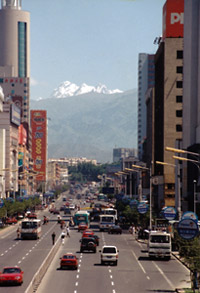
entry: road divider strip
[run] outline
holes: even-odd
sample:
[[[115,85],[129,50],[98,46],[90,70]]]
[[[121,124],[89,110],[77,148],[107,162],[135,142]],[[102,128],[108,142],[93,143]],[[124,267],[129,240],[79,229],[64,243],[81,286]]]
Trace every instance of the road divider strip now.
[[[32,280],[26,290],[25,293],[32,293],[36,292],[37,289],[45,274],[49,266],[58,250],[61,245],[60,237],[59,236],[56,242],[51,249],[47,256],[38,270],[35,274]]]

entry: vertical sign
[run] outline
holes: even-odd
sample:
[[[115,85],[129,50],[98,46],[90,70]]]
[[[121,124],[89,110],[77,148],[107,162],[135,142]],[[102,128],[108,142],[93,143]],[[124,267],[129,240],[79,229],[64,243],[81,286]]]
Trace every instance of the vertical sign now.
[[[38,181],[45,181],[46,179],[46,172],[47,142],[47,112],[44,110],[31,110],[31,117],[32,137],[32,149],[33,167],[36,172],[38,172],[38,176],[37,174],[36,179]]]

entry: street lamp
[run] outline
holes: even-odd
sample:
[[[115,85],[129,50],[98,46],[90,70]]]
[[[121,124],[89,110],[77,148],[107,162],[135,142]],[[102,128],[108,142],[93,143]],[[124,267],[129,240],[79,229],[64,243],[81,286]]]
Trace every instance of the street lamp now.
[[[152,168],[150,164],[150,168],[148,168],[132,164],[132,168],[133,167],[137,169],[149,171],[150,175],[150,193],[149,198],[150,196],[149,201],[149,210],[150,214],[149,221],[149,230],[152,230]]]
[[[197,166],[198,170],[198,180],[199,182],[200,174],[200,162],[198,161],[186,158],[185,157],[173,156],[173,158],[178,160],[191,162],[192,163]],[[193,180],[194,188],[194,213],[196,213],[196,187],[197,181],[195,180]],[[194,153],[197,155],[199,154]]]

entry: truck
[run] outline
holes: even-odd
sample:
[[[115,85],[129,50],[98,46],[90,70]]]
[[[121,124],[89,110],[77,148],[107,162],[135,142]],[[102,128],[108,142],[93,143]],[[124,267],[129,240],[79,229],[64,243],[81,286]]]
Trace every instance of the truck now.
[[[150,231],[149,233],[149,237],[147,246],[148,254],[149,258],[162,258],[168,260],[170,260],[171,256],[171,234],[163,231]]]

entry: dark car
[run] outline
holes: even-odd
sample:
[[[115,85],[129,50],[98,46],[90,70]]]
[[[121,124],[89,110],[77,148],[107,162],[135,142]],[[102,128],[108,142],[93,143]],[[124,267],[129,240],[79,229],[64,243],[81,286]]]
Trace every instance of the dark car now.
[[[115,225],[111,227],[110,227],[108,231],[109,234],[122,234],[122,229],[119,225]]]
[[[93,234],[94,235],[88,235],[88,237],[96,239],[95,240],[98,247],[99,245],[99,237],[97,235]]]
[[[92,252],[96,253],[96,245],[97,247],[96,240],[94,238],[90,237],[85,237],[80,240],[81,244],[80,247],[80,252],[87,251],[94,251]]]

